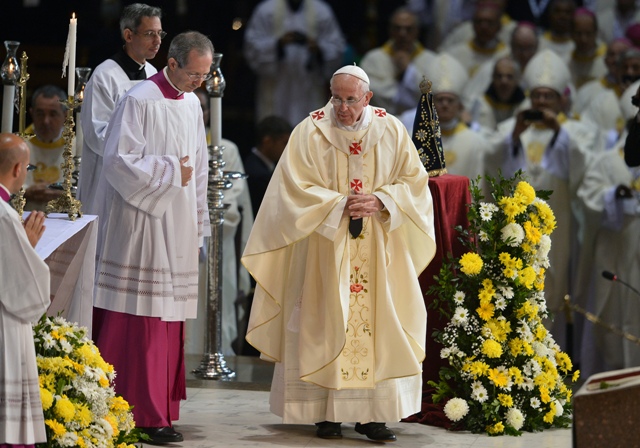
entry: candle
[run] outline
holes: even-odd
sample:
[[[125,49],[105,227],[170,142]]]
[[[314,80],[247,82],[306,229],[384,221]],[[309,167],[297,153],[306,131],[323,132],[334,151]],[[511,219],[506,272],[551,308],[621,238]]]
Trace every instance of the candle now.
[[[74,12],[70,20],[68,40],[68,49],[69,53],[68,68],[68,97],[73,97],[75,90],[76,47],[77,21]]]

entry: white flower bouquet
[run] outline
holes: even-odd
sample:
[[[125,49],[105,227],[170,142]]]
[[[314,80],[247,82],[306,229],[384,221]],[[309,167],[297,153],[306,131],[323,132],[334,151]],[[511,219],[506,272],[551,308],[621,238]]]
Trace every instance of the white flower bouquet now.
[[[556,226],[554,214],[546,202],[551,192],[533,190],[519,172],[511,179],[486,177],[492,188],[493,202],[484,202],[477,181],[472,182],[472,201],[468,211],[469,229],[457,228],[468,251],[459,258],[446,261],[429,293],[436,297],[432,305],[450,320],[443,330],[436,333],[436,338],[443,346],[440,357],[448,360],[449,366],[440,369],[440,383],[430,382],[436,389],[433,398],[434,403],[445,402],[444,411],[453,429],[463,429],[478,433],[519,435],[524,431],[537,431],[551,427],[566,427],[571,421],[571,381],[577,381],[579,371],[574,372],[569,356],[561,350],[542,323],[547,314],[544,293],[545,270],[549,267],[548,255],[551,245],[550,235]]]
[[[68,322],[62,317],[50,318],[44,314],[33,329],[36,349],[40,391],[44,413],[47,441],[37,447],[124,448],[134,448],[132,444],[144,437],[136,430],[131,407],[122,397],[116,395],[112,384],[115,377],[114,367],[103,360],[98,349],[87,336],[87,329]]]

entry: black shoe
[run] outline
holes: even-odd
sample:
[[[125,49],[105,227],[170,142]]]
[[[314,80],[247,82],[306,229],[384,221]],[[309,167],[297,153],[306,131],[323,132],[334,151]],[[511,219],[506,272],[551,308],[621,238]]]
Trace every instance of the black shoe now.
[[[335,422],[323,421],[325,422],[316,423],[317,429],[316,433],[319,438],[328,439],[342,439],[341,426],[341,422]]]
[[[373,422],[365,424],[356,423],[355,427],[355,431],[361,434],[365,435],[370,439],[379,442],[393,442],[397,440],[397,439],[393,431],[387,427],[386,427],[385,423],[380,423]]]
[[[138,429],[143,433],[148,435],[150,438],[150,440],[141,440],[142,443],[157,445],[160,445],[172,443],[181,442],[184,440],[182,434],[176,431],[171,427],[139,427]]]

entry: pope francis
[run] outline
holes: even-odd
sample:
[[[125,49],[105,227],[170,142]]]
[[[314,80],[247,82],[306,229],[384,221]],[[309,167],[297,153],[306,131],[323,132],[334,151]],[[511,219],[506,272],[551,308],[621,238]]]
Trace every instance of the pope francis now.
[[[242,261],[257,282],[246,340],[260,351],[262,358],[276,363],[270,398],[271,410],[289,424],[316,423],[319,438],[341,438],[340,421],[356,422],[355,430],[375,441],[393,441],[397,438],[384,422],[396,421],[421,410],[421,364],[425,356],[426,313],[418,278],[435,254],[432,198],[428,186],[428,175],[403,124],[381,108],[371,107],[368,75],[357,66],[346,66],[335,72],[331,80],[331,100],[321,109],[314,111],[295,128],[271,180],[253,228]]]

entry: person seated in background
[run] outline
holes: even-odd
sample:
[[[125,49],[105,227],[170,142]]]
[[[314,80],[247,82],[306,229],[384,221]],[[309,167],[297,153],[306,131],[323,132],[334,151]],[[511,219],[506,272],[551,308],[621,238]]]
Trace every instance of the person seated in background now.
[[[575,44],[571,37],[572,21],[576,8],[576,4],[574,0],[553,0],[549,6],[549,28],[540,36],[540,50],[545,49],[549,49],[555,52],[565,63],[569,62],[572,53],[575,47]]]
[[[56,198],[63,194],[62,190],[48,188],[51,184],[62,182],[64,173],[61,166],[64,162],[63,153],[65,146],[65,141],[62,136],[67,108],[62,101],[66,101],[68,95],[60,88],[53,85],[46,85],[34,90],[29,111],[33,122],[24,132],[35,135],[27,141],[30,151],[30,163],[36,166],[36,169],[28,173],[25,182],[25,197],[27,201],[25,209],[30,210],[45,210],[47,202]]]
[[[373,105],[385,108],[389,112],[398,115],[407,110],[415,107],[420,97],[419,84],[425,71],[433,62],[436,55],[431,51],[424,48],[418,39],[419,25],[417,16],[406,8],[398,8],[391,17],[389,24],[389,39],[382,47],[374,48],[365,54],[360,64],[361,68],[369,75],[371,82],[371,90],[374,94]]]
[[[276,116],[269,116],[260,121],[257,126],[256,146],[251,151],[244,159],[245,172],[248,176],[248,182],[254,216],[257,215],[260,206],[276,165],[286,146],[293,128],[287,121],[280,117]]]
[[[497,60],[494,66],[491,83],[483,95],[477,97],[471,101],[470,110],[471,120],[488,129],[494,130],[500,122],[512,117],[517,110],[522,104],[525,99],[525,94],[523,89],[519,86],[521,75],[519,64],[511,57],[507,56]]]
[[[571,35],[575,45],[574,51],[572,52],[568,67],[572,77],[572,82],[577,90],[586,83],[592,80],[600,78],[606,74],[607,68],[604,60],[607,50],[607,48],[605,44],[597,40],[598,22],[594,13],[585,8],[578,8],[574,15]]]
[[[472,77],[485,62],[496,59],[507,54],[509,50],[505,42],[500,39],[501,21],[501,15],[502,11],[500,7],[494,3],[489,1],[482,1],[477,4],[473,17],[473,27],[474,33],[471,39],[454,46],[446,51],[457,59],[465,69],[469,77]]]

